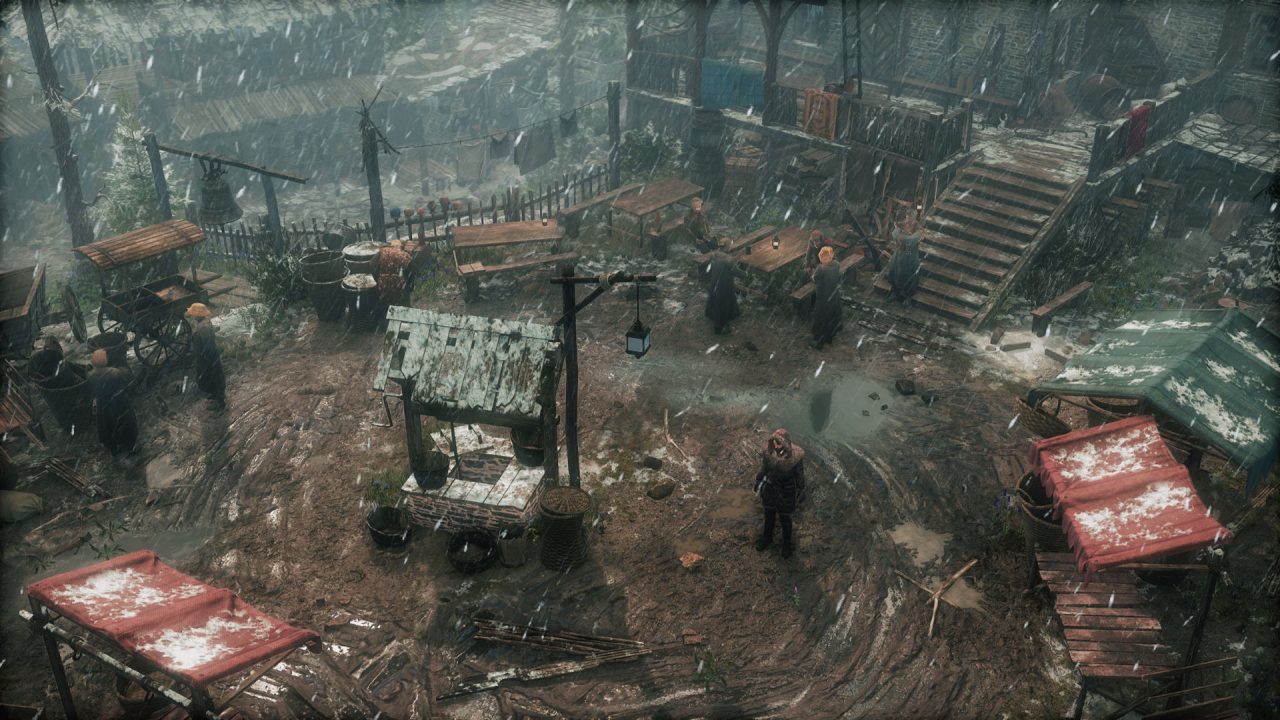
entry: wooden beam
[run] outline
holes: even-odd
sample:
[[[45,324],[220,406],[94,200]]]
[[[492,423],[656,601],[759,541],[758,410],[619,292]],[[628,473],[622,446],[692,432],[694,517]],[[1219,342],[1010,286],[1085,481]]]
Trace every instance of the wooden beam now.
[[[144,143],[148,155],[161,216],[162,220],[171,220],[173,217],[168,189],[158,143],[154,132],[148,130],[144,135]]]
[[[287,181],[305,184],[309,179],[281,171],[272,169],[212,153],[197,151],[160,144],[158,146],[159,150],[172,154],[215,162],[224,165],[248,170],[259,174],[281,179]]]

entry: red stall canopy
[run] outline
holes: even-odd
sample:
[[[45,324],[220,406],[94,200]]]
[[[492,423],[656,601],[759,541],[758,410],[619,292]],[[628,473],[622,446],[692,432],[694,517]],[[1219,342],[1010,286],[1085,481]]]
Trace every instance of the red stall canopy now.
[[[230,591],[212,587],[161,562],[152,551],[142,550],[45,579],[27,586],[29,595],[51,610],[117,644],[122,650],[139,655],[157,668],[200,690],[210,683],[302,645],[318,642],[318,634],[291,626],[248,605]]]
[[[1198,496],[1186,468],[1172,457],[1151,416],[1135,417],[1034,442],[1031,461],[1062,522],[1080,571],[1091,572],[1107,567],[1194,550],[1229,540],[1229,532],[1213,517]]]

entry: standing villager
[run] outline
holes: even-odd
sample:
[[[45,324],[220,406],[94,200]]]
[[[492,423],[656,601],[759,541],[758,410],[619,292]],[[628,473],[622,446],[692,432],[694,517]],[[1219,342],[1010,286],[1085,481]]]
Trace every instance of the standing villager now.
[[[920,279],[920,243],[922,239],[922,231],[914,214],[908,213],[904,218],[901,224],[893,229],[892,237],[895,242],[895,251],[889,267],[888,276],[890,287],[890,296],[907,303],[918,287]]]
[[[202,391],[209,395],[208,405],[212,410],[221,411],[226,407],[225,392],[226,382],[219,349],[216,342],[215,329],[211,322],[211,310],[203,303],[193,303],[186,312],[186,316],[194,322],[192,341],[197,386]]]
[[[793,531],[792,516],[804,492],[805,487],[804,464],[804,450],[798,445],[793,443],[787,430],[780,427],[772,433],[765,445],[762,458],[762,467],[756,478],[756,490],[761,499],[764,516],[764,527],[754,547],[760,552],[772,545],[774,522],[780,522],[782,529],[781,555],[789,559],[793,548]]]
[[[712,321],[716,336],[729,332],[730,323],[741,315],[737,299],[735,282],[736,272],[736,264],[734,259],[724,251],[730,244],[729,238],[721,238],[720,248],[713,252],[710,258],[708,274],[709,278],[708,294],[705,310],[706,317]]]
[[[712,233],[708,215],[705,209],[704,201],[700,198],[694,198],[686,215],[685,224],[694,241],[695,246],[700,253],[705,253],[716,248],[716,239]]]
[[[842,320],[842,307],[840,294],[841,276],[839,265],[834,258],[834,250],[830,247],[823,247],[819,253],[820,263],[814,275],[815,291],[815,303],[812,315],[811,330],[812,335],[811,348],[820,349],[831,342],[840,328]]]
[[[127,369],[109,366],[108,355],[105,349],[97,349],[92,355],[93,370],[89,373],[89,381],[93,391],[96,408],[96,421],[99,441],[115,456],[122,451],[132,454],[137,451],[138,433],[138,422],[129,393],[132,377]]]
[[[811,281],[813,279],[818,268],[821,263],[820,256],[821,250],[825,248],[831,248],[834,253],[832,241],[820,231],[815,229],[810,234],[804,262],[804,268]]]

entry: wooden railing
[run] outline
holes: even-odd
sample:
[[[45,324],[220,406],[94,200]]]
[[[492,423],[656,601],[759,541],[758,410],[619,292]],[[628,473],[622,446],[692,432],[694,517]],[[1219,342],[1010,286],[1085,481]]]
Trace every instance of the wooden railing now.
[[[862,145],[885,151],[932,166],[968,149],[971,141],[972,123],[972,102],[966,101],[958,108],[947,113],[933,113],[863,100],[844,94],[840,100],[842,106],[843,138],[847,143]]]
[[[1212,69],[1202,73],[1183,88],[1156,102],[1149,112],[1145,141],[1142,148],[1129,155],[1129,140],[1133,121],[1127,117],[1096,125],[1090,157],[1088,180],[1094,181],[1104,172],[1122,164],[1132,157],[1139,156],[1147,148],[1181,131],[1193,116],[1212,108],[1216,89],[1217,71]]]
[[[447,225],[473,225],[554,217],[562,209],[607,191],[608,172],[606,167],[600,166],[569,174],[527,195],[518,188],[509,188],[501,197],[494,195],[487,201],[430,201],[420,208],[404,208],[385,219],[387,237],[442,241]],[[313,219],[308,222],[282,224],[283,245],[285,254],[299,254],[329,246],[373,239],[372,227],[369,222]],[[237,225],[203,227],[208,243],[204,252],[237,264],[256,262],[257,258],[274,254],[270,233],[264,223],[255,228],[242,222]]]

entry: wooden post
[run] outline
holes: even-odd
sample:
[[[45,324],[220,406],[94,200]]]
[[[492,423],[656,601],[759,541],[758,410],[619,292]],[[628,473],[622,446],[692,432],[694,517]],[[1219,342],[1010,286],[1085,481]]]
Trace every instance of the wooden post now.
[[[857,77],[857,91],[856,95],[858,99],[863,99],[863,78],[862,45],[863,40],[862,31],[862,19],[861,0],[855,0],[856,25],[857,47],[856,59]]]
[[[558,63],[560,113],[570,112],[575,106],[575,93],[576,87],[573,70],[572,61],[576,36],[576,17],[569,7],[575,0],[561,0],[559,11],[559,29],[560,33],[558,47],[559,54]]]
[[[791,5],[784,11],[782,5],[783,0],[754,0],[755,6],[760,17],[766,40],[766,61],[763,80],[764,103],[761,119],[763,125],[776,125],[780,112],[778,108],[777,73],[781,39],[786,25],[791,16],[803,3],[798,0],[792,0]],[[795,124],[793,120],[785,124]],[[793,110],[788,117],[794,116]]]
[[[639,0],[625,0],[624,10],[625,54],[624,66],[625,70],[624,76],[627,87],[635,87],[637,78],[636,57],[639,47],[640,36],[638,27],[639,17],[638,6]]]
[[[562,286],[565,319],[563,325],[562,343],[565,351],[565,370],[566,376],[565,399],[565,440],[570,487],[579,488],[581,483],[579,458],[577,413],[578,407],[578,375],[576,329],[576,284],[566,281]],[[569,278],[575,276],[575,266],[571,263],[564,263],[560,269],[562,277]]]
[[[45,623],[50,622],[48,613],[42,605],[32,597],[29,601],[35,621],[39,623],[39,632],[43,640],[65,716],[69,720],[77,720],[78,716],[67,680],[63,663],[57,644],[52,634],[44,628]],[[43,36],[43,26],[40,31]]]
[[[369,188],[370,208],[370,218],[372,229],[372,240],[376,242],[385,242],[384,210],[378,161],[378,140],[376,128],[370,120],[366,118],[361,123],[362,143],[362,154]]]
[[[169,220],[173,218],[169,194],[157,140],[154,132],[149,130],[144,135],[144,142],[149,160],[161,216],[163,220]]]
[[[272,238],[273,249],[278,258],[284,256],[284,247],[283,236],[277,200],[272,179],[269,175],[260,175],[263,187],[267,213],[267,225]]]
[[[710,0],[693,0],[693,10],[695,25],[694,46],[690,64],[688,87],[691,102],[694,107],[701,107],[702,65],[706,54],[707,34],[711,12]]]
[[[67,109],[67,102],[63,96],[49,44],[38,0],[23,0],[21,4],[29,42],[43,92],[53,145],[60,173],[63,199],[73,245],[77,247],[93,242],[94,234],[84,201],[77,156],[74,151]]]
[[[1183,656],[1183,662],[1184,666],[1194,665],[1209,613],[1221,570],[1214,564],[1210,562],[1210,570],[1205,593],[1187,649]]]
[[[608,129],[610,145],[609,156],[609,189],[614,190],[620,186],[620,170],[619,163],[621,136],[620,110],[621,96],[621,84],[617,81],[609,81],[607,93],[608,111]]]

